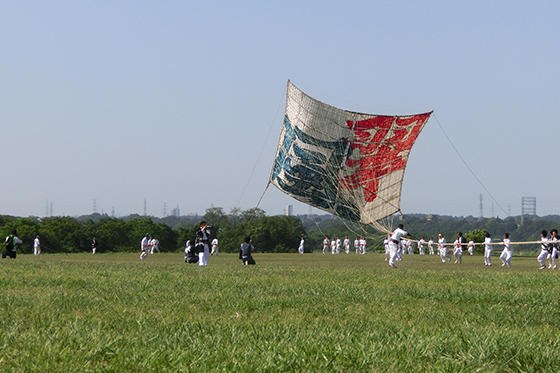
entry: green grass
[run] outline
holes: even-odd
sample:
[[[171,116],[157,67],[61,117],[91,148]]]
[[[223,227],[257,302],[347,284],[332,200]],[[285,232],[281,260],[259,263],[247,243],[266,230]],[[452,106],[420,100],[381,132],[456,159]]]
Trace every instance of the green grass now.
[[[492,268],[484,268],[482,256],[466,257],[464,265],[442,264],[436,256],[407,256],[397,270],[387,268],[382,255],[256,254],[257,266],[243,267],[235,255],[211,256],[209,267],[203,268],[183,263],[182,253],[154,255],[142,262],[132,254],[24,255],[0,262],[0,309],[3,316],[0,320],[0,371],[56,371],[73,372],[96,371],[120,372],[127,371],[418,371],[556,371],[560,370],[559,297],[558,287],[560,271],[539,271],[535,258],[513,258],[513,269],[500,268],[497,257]]]

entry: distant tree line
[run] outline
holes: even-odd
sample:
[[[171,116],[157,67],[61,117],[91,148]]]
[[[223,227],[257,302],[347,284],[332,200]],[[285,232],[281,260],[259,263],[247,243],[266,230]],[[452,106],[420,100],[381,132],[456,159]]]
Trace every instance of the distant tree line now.
[[[199,222],[204,219],[211,227],[212,234],[219,238],[221,252],[236,252],[245,236],[250,235],[256,249],[262,252],[296,252],[301,236],[305,237],[305,252],[320,251],[325,235],[330,238],[347,236],[352,240],[363,235],[368,241],[368,250],[383,251],[382,243],[385,235],[369,227],[345,221],[331,215],[267,216],[262,209],[241,210],[234,208],[227,214],[221,206],[208,209],[203,216],[188,216],[159,218],[134,215],[121,218],[113,218],[106,215],[94,214],[76,218],[68,217],[52,217],[48,218],[0,216],[0,235],[5,238],[13,228],[24,242],[21,252],[32,252],[33,239],[39,233],[43,252],[81,252],[91,250],[91,240],[96,238],[98,252],[119,251],[134,251],[139,249],[141,237],[148,233],[158,238],[161,251],[175,251],[183,249],[187,240],[192,238]],[[537,241],[541,231],[560,227],[560,216],[552,216],[525,218],[522,225],[520,217],[494,218],[458,217],[415,214],[394,219],[394,223],[402,222],[413,238],[436,239],[438,233],[442,233],[451,243],[459,232],[463,232],[466,238],[479,242],[483,242],[485,232],[489,232],[495,241],[501,241],[504,232],[510,233],[512,241]]]
[[[114,218],[104,215],[95,214],[78,218],[68,217],[51,217],[47,218],[0,216],[0,234],[2,238],[6,237],[13,229],[17,229],[18,236],[24,241],[19,251],[31,254],[34,237],[39,234],[42,252],[50,253],[63,252],[69,253],[91,251],[92,238],[96,239],[97,252],[122,251],[134,251],[139,250],[141,238],[147,233],[158,238],[160,251],[172,251],[183,250],[187,240],[192,239],[200,221],[205,219],[212,228],[210,232],[219,239],[221,252],[237,252],[240,244],[247,235],[251,236],[256,250],[264,252],[296,252],[301,236],[305,234],[301,221],[295,217],[281,216],[266,216],[263,210],[253,209],[243,211],[235,209],[227,215],[222,208],[210,208],[203,217],[172,218],[173,227],[165,223],[165,219],[135,216],[123,218]]]

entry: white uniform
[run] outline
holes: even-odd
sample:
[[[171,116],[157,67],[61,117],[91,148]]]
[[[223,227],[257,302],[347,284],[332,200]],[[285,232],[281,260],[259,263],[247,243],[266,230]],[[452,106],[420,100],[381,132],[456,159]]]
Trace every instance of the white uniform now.
[[[510,244],[511,240],[505,237],[503,241],[504,247],[500,256],[500,258],[502,261],[502,266],[507,266],[509,269],[511,266],[511,260],[513,253],[513,251]]]
[[[388,261],[390,258],[389,242],[390,236],[388,236],[383,242],[385,253],[385,261]]]
[[[330,242],[328,238],[325,238],[323,242],[323,254],[326,254],[330,245]]]
[[[456,239],[454,242],[454,252],[453,252],[455,260],[455,263],[462,264],[462,257],[463,253],[462,246],[459,241],[459,239]]]
[[[414,253],[412,241],[408,240],[407,239],[406,244],[408,252],[409,255],[413,255]]]
[[[485,243],[484,241],[485,247],[485,252],[484,256],[485,262],[485,266],[490,266],[492,265],[491,258],[493,250],[492,240],[491,237],[485,237]]]
[[[300,243],[298,249],[299,254],[304,254],[304,240],[303,237],[300,241]]]
[[[149,241],[147,237],[143,237],[142,241],[141,242],[141,250],[140,259],[143,260],[148,254],[148,243]]]
[[[424,247],[425,241],[424,239],[419,239],[417,246],[418,244],[419,255],[425,255]]]
[[[159,241],[155,238],[154,237],[151,241],[151,249],[150,254],[154,254],[154,251],[158,251],[156,252],[160,253],[159,246]]]
[[[445,247],[446,241],[445,239],[442,235],[442,237],[438,239],[438,249],[440,257],[443,263],[446,263],[447,257],[447,250],[446,245]]]
[[[219,249],[218,244],[218,239],[216,238],[214,238],[211,243],[211,255],[218,255],[218,251]]]
[[[365,254],[367,253],[366,246],[367,248],[367,243],[365,239],[366,238],[361,238],[359,242],[360,242],[360,252],[361,254]]]
[[[545,269],[546,267],[546,258],[549,253],[548,250],[548,237],[541,237],[541,243],[542,241],[541,247],[541,251],[537,258],[537,262],[538,261],[540,265],[540,269]]]
[[[347,238],[345,238],[343,242],[343,244],[345,251],[346,254],[349,254],[350,250],[350,240]]]
[[[333,239],[331,242],[331,254],[336,254],[336,240]]]
[[[359,254],[360,247],[359,246],[359,240],[356,238],[354,241],[354,246],[356,254]]]
[[[41,251],[40,248],[40,243],[39,238],[35,238],[34,241],[34,255],[40,255]]]
[[[342,242],[338,237],[336,240],[336,254],[340,254]]]
[[[474,255],[474,241],[470,240],[468,244],[468,250],[470,256]]]
[[[434,255],[434,247],[433,249],[434,242],[431,238],[428,242],[429,255]]]
[[[549,269],[555,269],[557,268],[558,248],[559,240],[558,236],[551,236],[550,240],[552,244],[552,252],[549,259]]]
[[[400,228],[397,228],[392,234],[389,241],[389,245],[390,255],[389,264],[391,267],[395,267],[395,263],[397,258],[397,253],[400,242],[402,236],[407,234],[407,232]]]

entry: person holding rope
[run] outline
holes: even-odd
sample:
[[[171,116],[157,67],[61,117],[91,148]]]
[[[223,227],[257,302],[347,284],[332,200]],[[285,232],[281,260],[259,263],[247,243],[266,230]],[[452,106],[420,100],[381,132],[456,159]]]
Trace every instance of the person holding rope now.
[[[500,256],[500,258],[502,261],[502,267],[507,266],[507,268],[511,268],[511,260],[513,253],[513,251],[511,247],[511,241],[509,238],[509,233],[504,233],[504,237],[503,242],[504,247],[502,252]]]
[[[323,242],[323,254],[326,254],[330,245],[330,241],[328,237],[326,236]]]
[[[541,233],[541,251],[537,258],[537,260],[540,265],[539,269],[542,270],[546,268],[546,259],[549,254],[548,247],[549,249],[548,236],[548,232],[544,229]]]
[[[552,229],[551,232],[550,242],[551,242],[549,250],[550,252],[549,264],[548,268],[551,269],[557,269],[558,249],[559,239],[558,232],[556,229]]]
[[[403,228],[403,224],[399,224],[396,230],[392,232],[391,236],[389,240],[389,245],[390,255],[389,266],[392,268],[397,268],[395,263],[397,258],[397,253],[399,245],[400,245],[401,237],[409,234]]]
[[[427,245],[428,245],[429,253],[429,255],[434,255],[434,246],[433,248],[434,242],[433,240],[430,236],[430,238]]]

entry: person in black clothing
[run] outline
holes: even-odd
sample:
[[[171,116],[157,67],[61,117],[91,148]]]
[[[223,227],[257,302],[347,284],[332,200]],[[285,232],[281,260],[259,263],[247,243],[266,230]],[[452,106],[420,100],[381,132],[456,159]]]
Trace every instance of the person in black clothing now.
[[[2,253],[2,257],[3,259],[7,257],[8,256],[13,259],[17,258],[16,257],[16,252],[18,245],[22,244],[22,240],[17,236],[17,233],[15,229],[6,237],[5,242],[5,248],[3,252]]]
[[[208,266],[208,260],[210,252],[209,241],[210,243],[210,232],[206,222],[202,221],[199,226],[195,233],[195,249],[198,254],[199,261],[198,262],[199,266]]]
[[[248,235],[240,246],[240,253],[239,257],[242,261],[243,265],[252,265],[256,264],[252,256],[252,253],[254,250],[251,239]]]

